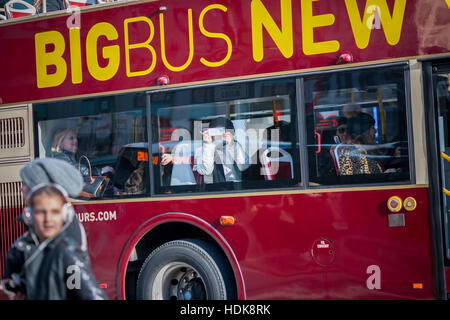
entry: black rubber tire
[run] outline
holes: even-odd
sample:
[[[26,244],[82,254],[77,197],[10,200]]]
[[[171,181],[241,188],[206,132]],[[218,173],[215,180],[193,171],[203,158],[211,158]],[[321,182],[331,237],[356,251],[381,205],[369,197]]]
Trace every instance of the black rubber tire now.
[[[233,277],[230,269],[223,256],[215,247],[204,241],[196,239],[184,239],[180,240],[176,240],[165,243],[151,252],[143,264],[138,277],[136,295],[137,299],[142,300],[168,299],[167,295],[162,293],[158,296],[151,293],[162,284],[166,280],[155,280],[156,278],[161,279],[163,273],[166,268],[177,263],[185,264],[194,269],[201,279],[204,286],[202,288],[206,295],[206,299],[211,300],[219,300],[234,299],[235,295],[235,287]]]

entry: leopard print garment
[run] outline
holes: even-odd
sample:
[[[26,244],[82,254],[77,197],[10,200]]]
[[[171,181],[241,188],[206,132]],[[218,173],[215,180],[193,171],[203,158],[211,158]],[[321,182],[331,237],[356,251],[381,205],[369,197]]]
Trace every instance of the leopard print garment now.
[[[344,145],[346,146],[341,146],[338,150],[339,163],[341,175],[373,174],[382,173],[382,169],[378,162],[375,160],[367,157],[367,153],[362,147],[351,145]]]

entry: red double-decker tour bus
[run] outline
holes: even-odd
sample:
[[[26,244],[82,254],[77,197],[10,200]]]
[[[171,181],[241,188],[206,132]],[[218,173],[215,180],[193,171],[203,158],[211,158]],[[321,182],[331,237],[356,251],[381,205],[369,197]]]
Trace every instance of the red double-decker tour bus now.
[[[76,168],[89,168],[84,179],[105,182],[94,192],[85,191],[74,203],[78,218],[85,226],[95,278],[112,299],[446,299],[450,285],[449,169],[450,151],[450,2],[445,0],[195,0],[138,0],[95,4],[62,10],[22,17],[9,13],[9,19],[0,21],[0,146],[1,272],[8,248],[23,230],[15,220],[23,208],[19,170],[34,158],[56,157],[72,162]],[[64,142],[69,136],[74,142],[71,149]]]

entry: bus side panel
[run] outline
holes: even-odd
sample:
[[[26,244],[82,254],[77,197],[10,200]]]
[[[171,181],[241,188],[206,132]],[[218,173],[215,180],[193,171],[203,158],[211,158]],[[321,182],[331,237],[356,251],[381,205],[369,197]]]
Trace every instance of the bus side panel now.
[[[111,204],[79,205],[77,211],[88,232],[89,247],[95,274],[99,283],[106,283],[108,295],[112,298],[117,291],[114,287],[120,256],[127,241],[142,224],[153,217],[167,212],[169,203],[171,212],[183,212],[194,215],[213,225],[221,215],[234,215],[237,224],[219,230],[232,248],[242,270],[248,299],[418,299],[433,298],[433,282],[430,237],[428,190],[424,188],[399,188],[388,190],[358,191],[339,191],[316,193],[291,193],[267,195],[258,194],[223,197],[205,196],[201,199],[181,197],[175,197],[168,201],[123,202]],[[397,215],[404,215],[405,226],[389,227],[387,201],[393,194],[401,198],[414,197],[418,207],[412,212],[401,210]],[[104,212],[110,212],[106,220]]]
[[[231,265],[237,284],[237,295],[238,299],[245,299],[245,289],[242,277],[241,269],[232,249],[217,229],[222,227],[219,221],[215,221],[214,224],[210,224],[203,220],[195,216],[189,214],[174,212],[168,213],[156,216],[145,222],[133,235],[128,241],[122,254],[119,265],[118,278],[116,284],[119,288],[118,297],[122,299],[125,298],[125,278],[128,264],[132,251],[147,233],[153,232],[155,228],[165,224],[169,224],[175,222],[187,225],[191,225],[207,234],[220,246]]]

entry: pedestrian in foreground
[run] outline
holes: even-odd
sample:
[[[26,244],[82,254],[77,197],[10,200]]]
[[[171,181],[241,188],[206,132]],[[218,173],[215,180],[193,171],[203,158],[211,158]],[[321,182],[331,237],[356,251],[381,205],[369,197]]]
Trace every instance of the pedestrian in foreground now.
[[[27,230],[13,245],[7,255],[3,285],[3,289],[7,289],[10,299],[103,299],[107,297],[96,283],[91,271],[84,228],[78,220],[68,199],[77,197],[81,191],[83,182],[81,174],[69,164],[61,160],[48,158],[34,160],[21,170],[23,185],[22,191],[29,207],[25,209],[20,219],[26,226]],[[62,202],[62,206],[54,208],[54,219],[50,221],[50,214],[47,222],[43,220],[44,215],[33,215],[33,206],[45,204],[44,211],[50,211],[49,204]],[[54,195],[43,191],[36,193],[38,187],[52,187]],[[83,289],[82,274],[87,274],[90,279]],[[53,221],[59,217],[64,217],[62,225]],[[35,196],[44,192],[37,203]],[[59,189],[59,202],[57,194]]]

